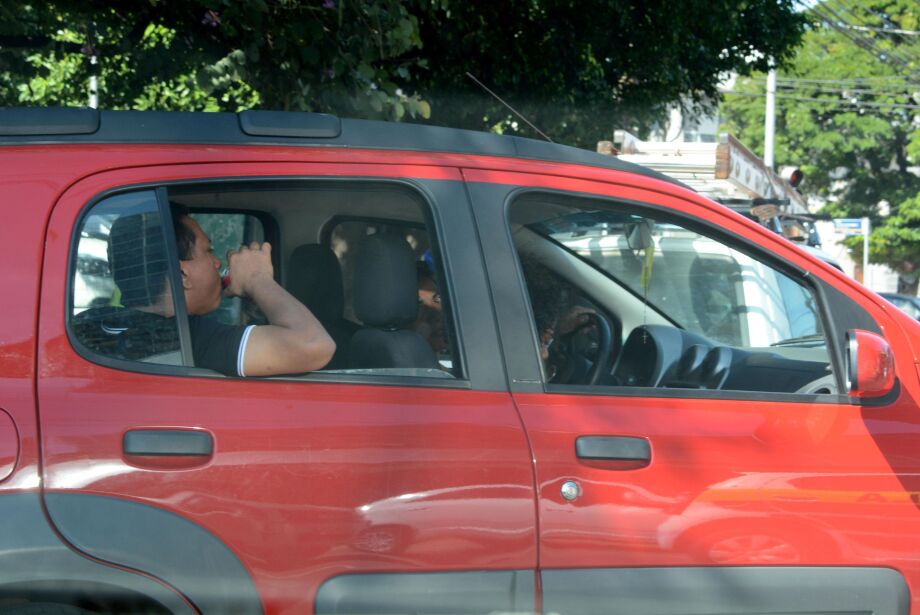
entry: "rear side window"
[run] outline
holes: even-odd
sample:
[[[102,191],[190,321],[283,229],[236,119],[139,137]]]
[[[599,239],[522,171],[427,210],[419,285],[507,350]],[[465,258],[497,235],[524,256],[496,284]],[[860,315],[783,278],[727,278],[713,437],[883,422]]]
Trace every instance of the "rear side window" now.
[[[118,194],[95,203],[81,219],[76,230],[71,264],[69,320],[71,339],[85,357],[122,369],[168,373],[175,370],[145,367],[150,364],[200,368],[233,377],[245,375],[246,344],[255,327],[273,324],[253,297],[233,297],[221,289],[221,275],[233,279],[226,252],[269,242],[274,276],[279,285],[312,313],[335,343],[334,356],[319,370],[329,379],[381,378],[455,380],[463,375],[444,272],[428,203],[408,188],[377,183],[275,181],[202,183]],[[276,377],[299,378],[305,374],[280,374]]]
[[[156,195],[152,190],[112,196],[97,204],[82,221],[77,234],[75,271],[72,278],[71,307],[72,329],[77,341],[93,353],[116,359],[173,365],[182,365],[177,322],[175,318],[159,315],[163,313],[175,313],[169,269],[165,227],[157,206]]]

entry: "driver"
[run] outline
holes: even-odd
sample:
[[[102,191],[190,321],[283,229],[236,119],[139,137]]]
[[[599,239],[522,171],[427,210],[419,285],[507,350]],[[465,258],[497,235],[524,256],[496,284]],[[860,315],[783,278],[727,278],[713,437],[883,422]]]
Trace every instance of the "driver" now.
[[[566,358],[554,345],[557,338],[567,335],[591,322],[589,315],[594,312],[590,308],[575,304],[571,287],[558,279],[556,275],[534,258],[526,255],[521,255],[521,263],[540,343],[540,354],[548,381],[552,381],[562,366]]]

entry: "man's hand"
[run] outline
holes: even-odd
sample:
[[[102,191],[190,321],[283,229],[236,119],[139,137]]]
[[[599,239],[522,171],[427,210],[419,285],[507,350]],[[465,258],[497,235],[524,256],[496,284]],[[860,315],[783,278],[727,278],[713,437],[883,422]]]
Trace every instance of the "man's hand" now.
[[[254,241],[248,246],[242,246],[237,250],[228,250],[227,255],[227,260],[230,270],[230,284],[224,291],[225,296],[229,297],[240,296],[251,298],[255,287],[267,280],[273,280],[273,267],[271,259],[271,245],[267,242],[260,244]]]
[[[248,298],[260,308],[269,321],[269,325],[255,327],[250,335],[244,357],[244,370],[246,375],[253,376],[299,373],[320,369],[328,363],[335,351],[335,344],[321,324],[309,310],[274,280],[270,244],[254,242],[249,245],[228,252],[227,257],[230,268],[230,284],[224,291],[226,296],[240,296]]]

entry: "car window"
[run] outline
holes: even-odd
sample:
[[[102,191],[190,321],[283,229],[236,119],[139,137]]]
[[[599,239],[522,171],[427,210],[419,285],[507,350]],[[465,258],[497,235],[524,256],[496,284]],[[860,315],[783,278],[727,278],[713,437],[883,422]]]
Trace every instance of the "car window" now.
[[[568,206],[572,200],[525,197],[512,204],[511,220],[524,278],[529,290],[537,339],[562,339],[555,362],[582,361],[604,366],[604,372],[590,384],[802,393],[835,393],[836,387],[816,293],[808,284],[777,268],[751,250],[741,250],[714,232],[654,213],[597,202],[583,207]],[[557,292],[534,292],[534,261],[558,278]],[[566,337],[573,313],[579,315],[590,339],[578,343],[590,351],[578,351]],[[549,316],[539,316],[549,294],[564,298]],[[548,380],[562,384],[587,384],[579,380],[559,382],[552,377],[559,365],[547,371]],[[589,352],[599,347],[613,353],[613,357],[592,357]],[[554,361],[552,349],[541,348],[544,363]],[[612,334],[597,331],[601,317]]]
[[[181,361],[178,328],[175,318],[160,316],[151,308],[157,304],[167,308],[159,312],[173,311],[171,283],[169,279],[165,229],[153,190],[111,196],[96,204],[83,219],[77,231],[71,287],[71,325],[76,341],[98,356],[121,360],[180,365]]]
[[[403,188],[377,186],[299,182],[202,184],[166,188],[171,209],[178,207],[198,223],[211,245],[215,268],[225,271],[227,251],[254,242],[270,241],[275,279],[313,313],[336,344],[335,356],[318,372],[359,377],[454,379],[462,374],[441,261],[425,201]],[[167,231],[153,190],[114,196],[91,207],[80,226],[72,274],[71,328],[76,342],[91,357],[182,366],[181,326],[174,315],[166,246]],[[247,299],[221,297],[219,307],[204,315],[188,316],[191,340],[210,338],[215,344],[224,334],[270,323],[257,304]],[[124,244],[133,259],[127,268],[117,229],[130,226],[132,240]],[[189,367],[217,368],[201,359],[200,349],[192,341]],[[146,229],[143,242],[137,242],[139,223]],[[222,374],[239,375],[231,365]],[[208,323],[216,323],[232,329],[220,329]]]

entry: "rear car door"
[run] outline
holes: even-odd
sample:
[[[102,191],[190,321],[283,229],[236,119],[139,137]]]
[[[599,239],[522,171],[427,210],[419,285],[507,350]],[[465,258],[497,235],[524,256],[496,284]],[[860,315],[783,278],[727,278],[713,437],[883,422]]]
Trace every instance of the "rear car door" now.
[[[77,182],[59,199],[48,225],[41,293],[38,382],[44,496],[50,518],[66,541],[92,558],[144,572],[174,587],[204,612],[479,612],[533,609],[536,544],[533,484],[528,445],[505,382],[487,288],[471,215],[459,172],[451,168],[335,163],[333,154],[307,154],[276,148],[262,154],[280,162],[226,162],[228,153],[187,148],[180,153],[159,150],[158,165],[108,171]],[[107,260],[113,219],[143,212],[163,228],[148,239],[169,241],[168,201],[176,199],[203,211],[258,210],[280,259],[293,254],[296,241],[322,242],[323,222],[339,203],[368,218],[402,218],[414,206],[428,233],[445,309],[449,309],[453,363],[449,370],[341,370],[270,379],[229,378],[191,366],[180,316],[177,344],[140,354],[134,361],[113,357],[81,335],[74,322],[91,309],[113,310],[125,297],[112,281]],[[289,284],[299,275],[295,267],[276,264]],[[261,155],[248,149],[240,158],[259,161]],[[102,146],[95,155],[115,156]]]
[[[717,205],[662,181],[613,171],[605,181],[572,176],[465,169],[491,279],[512,392],[533,446],[538,494],[542,602],[545,612],[765,613],[851,612],[903,613],[920,611],[920,511],[917,501],[920,433],[911,351],[898,326],[851,282]],[[885,332],[898,360],[896,392],[885,399],[861,402],[846,396],[841,376],[844,332],[851,328]],[[554,350],[561,345],[568,355],[554,364]]]

